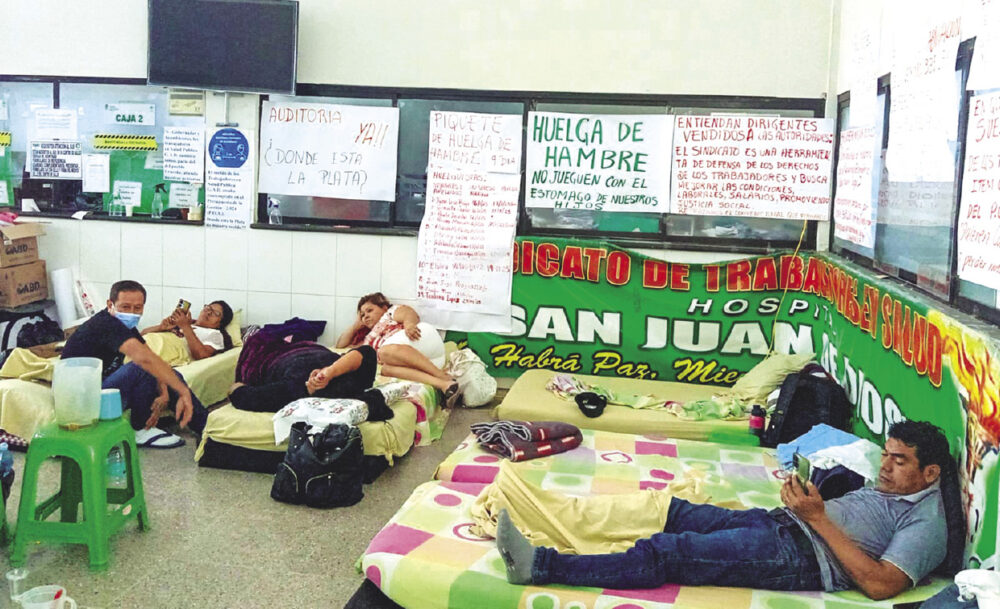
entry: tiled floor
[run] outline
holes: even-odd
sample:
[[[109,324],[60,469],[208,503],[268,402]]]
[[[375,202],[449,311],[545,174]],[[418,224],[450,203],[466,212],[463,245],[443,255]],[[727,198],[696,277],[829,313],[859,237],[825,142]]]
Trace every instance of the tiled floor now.
[[[365,498],[353,507],[321,511],[278,503],[269,498],[271,479],[268,475],[198,468],[193,461],[193,441],[176,450],[143,450],[142,457],[147,503],[151,513],[152,530],[142,533],[131,525],[112,540],[112,563],[106,572],[90,572],[84,546],[37,546],[28,556],[29,586],[61,583],[82,608],[171,608],[342,607],[363,581],[353,566],[369,541],[418,484],[430,479],[437,464],[466,436],[470,423],[488,419],[490,409],[456,410],[451,417],[443,439],[428,447],[415,448],[365,490]],[[8,502],[9,520],[14,521],[19,495],[23,453],[14,457],[18,479]],[[10,569],[6,553],[0,560],[0,571]],[[0,606],[8,602],[5,581]],[[55,483],[55,467],[48,479]]]

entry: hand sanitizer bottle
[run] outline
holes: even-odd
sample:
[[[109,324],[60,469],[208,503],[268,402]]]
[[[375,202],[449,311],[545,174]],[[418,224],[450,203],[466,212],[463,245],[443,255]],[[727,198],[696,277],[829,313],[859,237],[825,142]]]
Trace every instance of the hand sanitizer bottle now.
[[[268,197],[267,208],[268,212],[269,224],[276,225],[282,224],[282,220],[280,208],[280,201],[272,197]]]
[[[162,218],[162,214],[164,209],[163,193],[166,193],[165,185],[162,183],[156,185],[151,208],[151,217],[155,219]]]

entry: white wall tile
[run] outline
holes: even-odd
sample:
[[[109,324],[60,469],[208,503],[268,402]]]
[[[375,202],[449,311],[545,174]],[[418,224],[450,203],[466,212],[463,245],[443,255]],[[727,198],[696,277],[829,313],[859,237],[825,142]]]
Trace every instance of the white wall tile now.
[[[78,277],[80,266],[80,230],[83,222],[76,220],[70,220],[53,219],[45,227],[45,234],[38,237],[39,256],[46,261],[47,272],[62,268],[72,268]]]
[[[122,223],[121,228],[121,277],[138,281],[148,288],[152,286],[160,286],[163,282],[163,250],[162,246],[163,238],[162,225]]]
[[[204,261],[205,277],[204,285],[212,289],[247,290],[248,260],[248,234],[251,230],[219,229],[205,228],[205,257]]]
[[[292,294],[291,315],[310,320],[322,320],[327,322],[325,330],[318,342],[328,345],[333,345],[341,329],[336,323],[335,308],[335,301],[334,297],[299,294]]]
[[[249,236],[249,249],[251,260],[249,266],[248,291],[287,293],[291,292],[292,278],[292,233],[269,230],[251,230]],[[313,261],[314,269],[319,261]]]
[[[370,235],[339,234],[337,239],[336,290],[338,296],[359,298],[364,295],[381,289],[381,237]]]
[[[188,300],[191,304],[191,311],[192,317],[196,317],[201,308],[205,303],[205,292],[204,288],[168,286],[162,287],[162,297],[161,318],[156,320],[157,322],[174,311],[180,299]]]
[[[348,297],[335,297],[334,324],[334,329],[338,334],[353,324],[357,316],[357,306],[358,298]]]
[[[182,286],[203,287],[210,284],[206,279],[206,272],[214,273],[216,266],[206,264],[206,229],[200,226],[185,226],[163,225],[162,230],[162,285],[173,286]]]
[[[87,282],[86,287],[90,290],[89,295],[91,296],[93,304],[95,308],[95,312],[106,308],[111,286],[113,282],[108,283],[96,282]]]
[[[381,290],[390,300],[401,299],[416,299],[416,286],[417,239],[409,237],[383,237],[381,255]]]
[[[139,329],[154,325],[160,322],[165,315],[163,313],[163,288],[158,285],[149,285],[143,284],[146,290],[146,300],[143,315],[139,323]]]
[[[279,323],[291,318],[291,295],[287,293],[282,294],[266,292],[247,292],[247,312],[244,323],[262,325],[270,323]]]
[[[109,284],[122,279],[121,272],[121,227],[124,223],[97,221],[82,221],[80,237],[80,261],[81,277],[91,282]]]
[[[332,296],[336,294],[337,243],[338,233],[317,233],[297,232],[292,235],[292,263],[291,273],[292,279],[291,292],[299,294],[323,295]]]

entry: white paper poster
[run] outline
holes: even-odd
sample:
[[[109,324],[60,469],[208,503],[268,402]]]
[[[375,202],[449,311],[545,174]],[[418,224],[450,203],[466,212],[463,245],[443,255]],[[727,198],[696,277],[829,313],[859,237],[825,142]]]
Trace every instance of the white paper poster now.
[[[204,181],[204,166],[205,158],[204,129],[200,127],[193,128],[187,127],[168,127],[164,127],[163,162],[164,179],[175,182],[185,182],[200,183]]]
[[[850,126],[857,127],[872,125],[876,123],[878,107],[877,100],[877,60],[879,23],[865,22],[859,25],[851,42],[848,69],[850,88]]]
[[[136,126],[155,126],[155,105],[146,103],[118,103],[116,104],[105,104],[104,113],[104,120],[105,124]]]
[[[609,212],[641,212],[666,213],[670,187],[669,163],[674,120],[673,115],[600,115],[542,112],[529,112],[527,133],[526,168],[526,207],[589,210]]]
[[[4,121],[9,120],[9,116],[8,105],[7,101],[4,99],[0,99],[0,121]]]
[[[396,171],[399,113],[398,108],[330,104],[264,101],[262,109],[259,184],[259,191],[265,193],[369,200],[394,201],[396,194]]]
[[[678,116],[674,144],[670,213],[680,214],[810,220],[828,220],[830,216],[830,188],[834,135],[834,119],[787,118],[741,116]]]
[[[190,208],[198,205],[198,193],[201,185],[179,182],[171,184],[169,188],[169,207],[176,208]]]
[[[1000,289],[1000,92],[986,95],[974,96],[970,101],[968,129],[961,204],[958,227],[958,275],[963,279],[995,289]]]
[[[895,27],[895,48],[892,72],[889,136],[886,162],[890,180],[896,182],[944,182],[953,180],[955,160],[948,141],[956,140],[959,92],[955,76],[955,65],[960,36],[961,19],[947,13],[956,8],[946,3],[927,2],[898,12],[893,20]]]
[[[33,179],[82,179],[82,144],[78,141],[31,141],[30,146],[31,151],[30,168],[30,174]]]
[[[149,170],[157,170],[162,171],[164,166],[163,150],[161,149],[147,151],[144,164],[144,169]]]
[[[966,88],[971,91],[1000,88],[1000,18],[1000,0],[977,0],[972,3],[976,10],[964,16],[962,38],[967,39],[972,36],[976,37]],[[979,24],[975,31],[969,32],[969,24]]]
[[[109,192],[110,187],[109,177],[110,167],[110,154],[86,154],[82,155],[83,174],[82,179],[82,192],[101,193]]]
[[[875,215],[877,191],[873,190],[873,185],[877,186],[878,182],[872,179],[881,142],[875,127],[869,126],[845,130],[841,133],[837,172],[837,185],[834,209],[835,236],[870,249],[874,247]]]
[[[10,204],[7,185],[7,180],[0,180],[0,205],[8,205]]]
[[[238,129],[229,127],[214,130],[206,143],[205,226],[228,228],[245,228],[249,225],[255,205],[255,194],[253,186],[254,165],[252,155],[254,148],[251,134]]]
[[[32,133],[32,138],[38,140],[76,140],[78,135],[77,126],[77,115],[75,111],[62,109],[40,108],[34,111],[34,123]]]
[[[522,124],[519,116],[481,113],[433,111],[430,115],[428,165],[433,167],[473,169],[485,172],[520,173]]]
[[[470,331],[509,331],[511,326],[512,252],[517,221],[520,182],[521,116],[434,111],[430,115],[427,203],[418,238],[417,295],[422,318],[442,328]]]
[[[113,188],[113,198],[118,205],[135,208],[141,206],[142,182],[126,181],[119,181],[115,180]]]

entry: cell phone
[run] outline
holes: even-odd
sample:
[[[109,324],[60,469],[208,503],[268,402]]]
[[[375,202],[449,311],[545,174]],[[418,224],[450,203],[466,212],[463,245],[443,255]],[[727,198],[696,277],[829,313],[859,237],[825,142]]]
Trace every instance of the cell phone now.
[[[191,304],[190,302],[184,299],[179,299],[176,309],[182,312],[186,313],[190,310]]]
[[[793,456],[793,463],[796,475],[803,489],[808,494],[807,484],[811,477],[811,464],[809,460],[801,454],[796,452]]]

